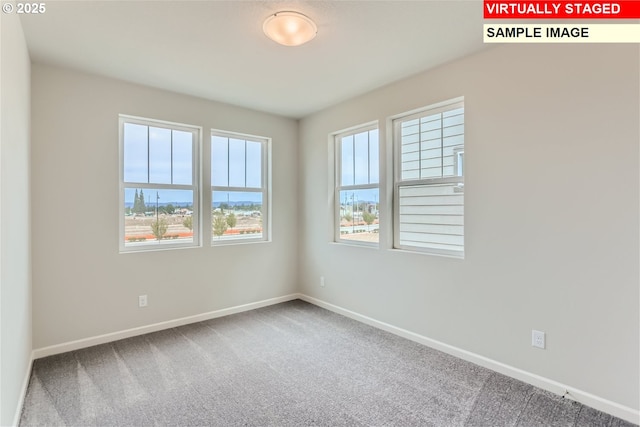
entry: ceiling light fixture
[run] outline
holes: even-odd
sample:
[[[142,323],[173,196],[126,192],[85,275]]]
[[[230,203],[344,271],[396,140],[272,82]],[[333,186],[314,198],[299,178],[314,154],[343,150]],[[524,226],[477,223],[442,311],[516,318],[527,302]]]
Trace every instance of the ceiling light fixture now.
[[[287,46],[299,46],[313,39],[317,33],[317,26],[311,19],[301,13],[290,11],[282,11],[269,16],[264,22],[263,27],[263,31],[269,38],[278,43]]]

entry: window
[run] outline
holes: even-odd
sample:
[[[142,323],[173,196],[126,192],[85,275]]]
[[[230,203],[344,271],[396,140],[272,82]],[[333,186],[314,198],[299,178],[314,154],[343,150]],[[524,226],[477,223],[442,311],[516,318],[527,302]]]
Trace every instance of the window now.
[[[460,99],[431,107],[420,112],[398,118],[393,121],[396,158],[396,167],[394,191],[394,244],[396,248],[415,250],[462,257],[464,253],[464,102]]]
[[[335,215],[336,221],[335,240],[339,242],[353,242],[367,244],[377,244],[379,240],[379,223],[378,219],[379,197],[379,144],[377,124],[375,124],[335,135],[336,173],[335,205],[336,209]]]
[[[120,251],[131,251],[199,245],[198,217],[198,184],[199,178],[198,161],[200,129],[196,127],[120,115]]]
[[[213,244],[258,241],[268,240],[269,207],[268,202],[268,161],[269,139],[265,138],[216,131],[212,131],[211,150],[212,220],[211,224]]]

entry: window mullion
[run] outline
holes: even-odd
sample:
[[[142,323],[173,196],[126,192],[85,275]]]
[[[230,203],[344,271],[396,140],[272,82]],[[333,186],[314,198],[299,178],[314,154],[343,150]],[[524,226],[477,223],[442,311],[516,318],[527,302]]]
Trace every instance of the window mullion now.
[[[340,186],[339,189],[341,191],[362,190],[367,189],[374,189],[379,187],[379,185],[377,184],[360,184],[356,185]]]
[[[263,191],[264,187],[239,187],[219,186],[212,186],[212,191],[220,191],[220,192],[224,191],[231,192],[259,192]]]
[[[230,175],[231,171],[230,162],[230,138],[227,137],[227,181],[227,185],[229,185],[230,181]]]
[[[355,141],[355,135],[351,135],[352,155],[352,171],[353,181],[354,185],[356,181],[356,175],[355,170],[356,160]]]
[[[156,190],[154,189],[163,190],[171,189],[182,190],[193,190],[197,188],[197,186],[192,184],[191,185],[187,184],[163,184],[147,183],[127,182],[123,182],[123,186],[127,188],[134,188],[149,189]]]
[[[150,134],[150,130],[149,126],[146,126],[147,132],[147,182],[150,183]]]
[[[246,188],[247,182],[247,140],[244,140],[244,185]]]
[[[367,165],[368,177],[367,182],[370,183],[371,183],[370,174],[370,131],[368,131],[367,134]]]
[[[175,131],[171,130],[170,135],[171,135],[170,142],[170,169],[171,183],[172,185],[174,181],[173,172],[174,174],[173,167],[173,153],[174,155],[173,146],[173,140],[174,132]]]

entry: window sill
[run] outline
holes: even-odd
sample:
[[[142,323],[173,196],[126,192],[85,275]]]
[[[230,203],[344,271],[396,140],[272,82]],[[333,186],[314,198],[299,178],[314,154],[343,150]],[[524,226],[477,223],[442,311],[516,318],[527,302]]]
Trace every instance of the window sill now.
[[[211,247],[219,247],[239,245],[262,244],[267,243],[271,243],[271,240],[257,239],[248,239],[244,240],[240,239],[231,239],[227,240],[211,240]]]
[[[465,258],[464,253],[459,255],[454,254],[450,254],[440,253],[423,250],[412,250],[404,248],[389,248],[388,250],[392,252],[406,254],[424,255],[429,256],[433,256],[447,258],[457,260],[464,261]]]
[[[341,246],[348,247],[353,247],[378,250],[380,247],[379,243],[356,242],[352,241],[333,241],[328,243],[331,245]]]
[[[194,249],[201,248],[203,245],[191,244],[163,244],[158,244],[157,246],[147,245],[141,245],[138,247],[124,248],[126,249],[120,248],[119,254],[136,254],[148,252],[157,252],[178,250],[189,249]]]

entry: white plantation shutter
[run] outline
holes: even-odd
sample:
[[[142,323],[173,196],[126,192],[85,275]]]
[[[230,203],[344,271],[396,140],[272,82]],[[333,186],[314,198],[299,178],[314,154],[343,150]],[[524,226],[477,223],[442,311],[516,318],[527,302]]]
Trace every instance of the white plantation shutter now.
[[[399,236],[400,244],[404,246],[411,246],[459,252],[463,252],[464,244],[464,232],[463,219],[464,215],[463,194],[456,192],[457,184],[433,184],[435,185],[403,186],[399,187]]]
[[[396,248],[416,250],[449,255],[464,256],[464,185],[463,166],[464,144],[464,108],[463,101],[445,104],[394,120],[394,135],[396,150],[395,215],[395,231],[394,244]]]

